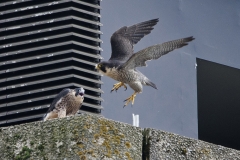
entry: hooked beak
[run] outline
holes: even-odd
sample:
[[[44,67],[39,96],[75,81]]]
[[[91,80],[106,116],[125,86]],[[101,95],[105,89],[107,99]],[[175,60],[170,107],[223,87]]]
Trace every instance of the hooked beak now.
[[[84,92],[80,92],[79,95],[82,96],[84,95]]]
[[[78,95],[83,96],[85,94],[85,90],[82,88],[81,88],[78,90],[77,91],[75,95],[77,98]]]
[[[97,65],[96,63],[95,68],[96,70],[100,70],[98,63]]]

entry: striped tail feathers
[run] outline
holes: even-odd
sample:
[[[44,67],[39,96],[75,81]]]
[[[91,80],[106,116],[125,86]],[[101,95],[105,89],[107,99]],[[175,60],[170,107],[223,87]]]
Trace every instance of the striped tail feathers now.
[[[150,86],[156,89],[157,89],[157,86],[152,82],[148,79],[146,79],[145,82],[147,86]]]

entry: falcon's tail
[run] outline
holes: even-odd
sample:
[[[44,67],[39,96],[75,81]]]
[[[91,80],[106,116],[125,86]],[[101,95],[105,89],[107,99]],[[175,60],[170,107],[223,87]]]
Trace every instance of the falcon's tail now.
[[[40,121],[44,121],[47,115],[48,114],[44,114],[41,118],[39,118]]]
[[[157,86],[152,82],[148,79],[146,80],[145,81],[146,85],[150,86],[156,89],[157,89]]]

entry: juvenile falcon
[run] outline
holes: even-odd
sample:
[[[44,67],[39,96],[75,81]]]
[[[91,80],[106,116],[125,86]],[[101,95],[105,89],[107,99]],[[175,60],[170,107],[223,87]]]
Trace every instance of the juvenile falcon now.
[[[155,19],[143,22],[130,26],[129,27],[125,26],[116,31],[111,37],[111,41],[112,53],[110,59],[107,61],[103,61],[97,64],[95,68],[104,75],[108,76],[117,81],[120,82],[115,84],[111,91],[117,90],[122,86],[127,89],[126,83],[134,90],[133,94],[125,100],[126,102],[124,107],[132,101],[133,105],[137,93],[141,93],[143,89],[143,85],[150,86],[157,89],[156,85],[152,82],[144,75],[136,69],[136,67],[147,66],[146,61],[157,59],[175,49],[180,48],[188,44],[187,42],[194,40],[194,37],[189,37],[175,40],[167,42],[161,44],[157,44],[146,48],[135,53],[134,54],[133,47],[141,38],[150,33],[153,28],[153,26],[157,24],[158,19]]]
[[[65,88],[67,89],[63,89],[55,98],[51,104],[47,112],[44,116],[44,121],[55,118],[61,118],[72,115],[75,115],[82,105],[84,99],[84,95],[85,91],[83,88],[79,88],[73,89]]]

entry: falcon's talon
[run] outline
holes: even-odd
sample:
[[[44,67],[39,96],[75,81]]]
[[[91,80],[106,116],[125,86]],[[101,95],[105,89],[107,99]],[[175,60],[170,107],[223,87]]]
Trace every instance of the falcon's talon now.
[[[126,100],[126,104],[125,102],[124,107],[127,106],[132,100],[132,104],[133,106],[134,102],[137,92],[134,92],[132,95],[125,100],[124,99],[124,103]]]
[[[123,82],[119,82],[119,83],[114,84],[112,89],[111,92],[115,90],[117,93],[117,91],[120,87],[124,86],[124,87],[126,91],[127,87]]]

